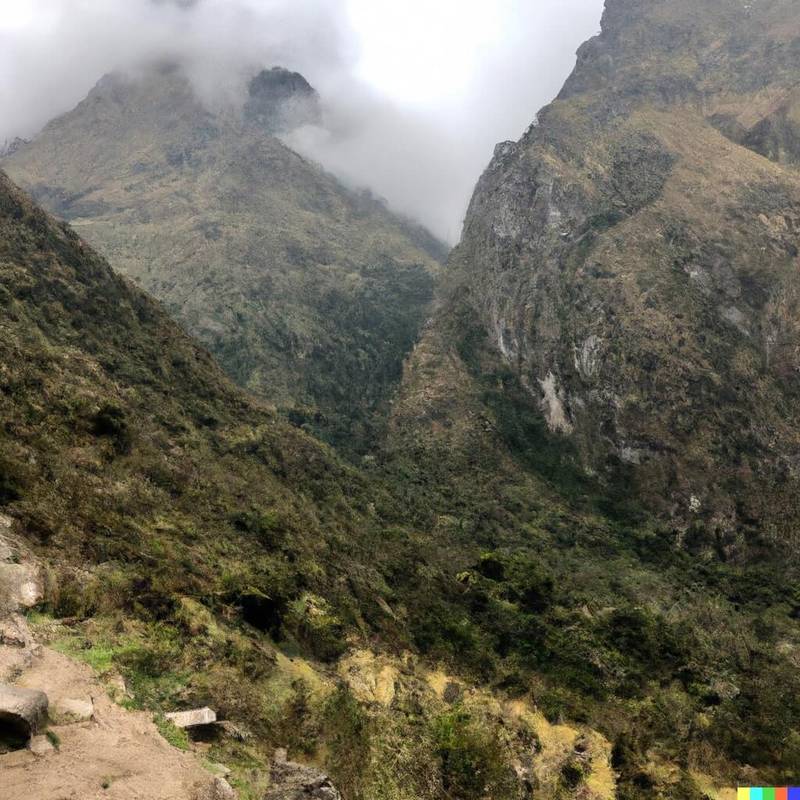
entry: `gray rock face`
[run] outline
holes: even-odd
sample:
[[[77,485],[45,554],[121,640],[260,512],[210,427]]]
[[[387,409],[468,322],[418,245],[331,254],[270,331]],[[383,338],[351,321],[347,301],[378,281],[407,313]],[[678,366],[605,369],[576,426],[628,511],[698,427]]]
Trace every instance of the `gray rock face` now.
[[[22,746],[38,731],[47,718],[48,704],[48,697],[44,692],[35,690],[23,689],[0,683],[0,743],[4,740],[11,746]]]
[[[278,67],[267,70],[263,70],[251,80],[248,88],[249,96],[244,108],[244,116],[246,120],[259,126],[270,133],[286,132],[306,124],[320,124],[322,117],[317,93],[301,74]]]
[[[277,750],[274,757],[271,772],[272,786],[265,796],[263,800],[307,800],[311,797],[315,800],[342,800],[341,795],[324,772],[315,768],[286,760],[286,750]]]
[[[33,607],[42,600],[43,590],[38,568],[31,564],[0,563],[0,607],[12,611]]]
[[[590,480],[619,489],[672,524],[677,532],[695,529],[692,549],[728,559],[753,559],[763,529],[793,557],[798,504],[800,419],[795,402],[800,385],[797,255],[800,248],[800,186],[795,168],[767,171],[762,154],[779,165],[796,165],[797,73],[778,42],[777,27],[759,27],[745,11],[728,16],[731,4],[715,0],[695,6],[651,0],[608,0],[601,35],[581,48],[576,69],[557,100],[545,108],[519,142],[500,144],[473,197],[448,273],[453,287],[441,308],[452,314],[453,326],[468,369],[485,379],[488,372],[515,376],[506,398],[539,415],[543,426],[529,434],[530,447],[551,446]],[[766,87],[783,101],[755,111],[755,99]],[[768,13],[789,25],[791,4],[782,3]],[[722,130],[746,147],[729,148],[718,134]],[[689,53],[705,53],[693,69],[685,69]],[[691,130],[671,127],[684,114],[691,118]],[[698,189],[698,174],[709,174],[709,183]]]
[[[0,617],[13,612],[33,607],[42,600],[44,592],[41,571],[31,556],[12,534],[13,520],[5,515],[0,515]]]

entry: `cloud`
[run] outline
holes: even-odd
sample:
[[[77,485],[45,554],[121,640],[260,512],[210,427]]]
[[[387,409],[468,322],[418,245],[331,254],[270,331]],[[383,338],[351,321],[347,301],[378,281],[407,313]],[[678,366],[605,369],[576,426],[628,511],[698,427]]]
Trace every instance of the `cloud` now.
[[[574,50],[597,29],[603,0],[405,0],[303,0],[14,0],[13,10],[0,16],[0,139],[32,135],[51,118],[75,106],[103,74],[115,69],[136,70],[153,60],[181,60],[208,104],[235,99],[247,76],[264,66],[281,65],[302,72],[320,92],[325,111],[325,127],[297,130],[289,140],[296,149],[317,160],[350,184],[368,186],[399,210],[426,223],[436,234],[454,243],[474,184],[499,140],[519,137],[542,105],[555,95],[574,62]]]
[[[343,2],[335,0],[195,0],[14,0],[15,11],[0,18],[0,141],[15,135],[30,136],[56,115],[72,108],[83,98],[102,75],[115,69],[134,70],[152,61],[166,59],[183,61],[203,90],[223,90],[243,72],[278,63],[304,70],[345,71],[354,43],[346,24]]]

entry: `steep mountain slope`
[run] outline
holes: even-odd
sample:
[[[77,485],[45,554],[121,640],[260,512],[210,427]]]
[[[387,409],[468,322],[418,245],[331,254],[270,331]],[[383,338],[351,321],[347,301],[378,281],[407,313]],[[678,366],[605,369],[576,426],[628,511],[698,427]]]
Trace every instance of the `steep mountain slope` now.
[[[609,759],[632,734],[649,750],[646,762],[680,786],[686,775],[674,766],[684,747],[673,740],[702,710],[670,683],[671,670],[678,670],[699,699],[746,688],[763,707],[730,705],[684,752],[719,752],[721,738],[736,731],[746,710],[754,732],[738,745],[758,754],[778,702],[790,718],[794,705],[751,684],[741,667],[743,657],[760,666],[779,637],[783,656],[762,666],[767,684],[797,695],[793,673],[783,673],[796,647],[778,611],[766,626],[762,596],[737,609],[740,573],[718,574],[719,590],[698,597],[690,564],[656,548],[639,563],[635,555],[652,547],[653,533],[576,507],[532,473],[514,472],[514,457],[491,437],[459,471],[460,487],[421,461],[385,482],[379,467],[364,475],[342,465],[329,450],[234,389],[206,353],[191,343],[154,303],[118,276],[65,226],[53,222],[2,177],[0,185],[0,371],[0,507],[47,567],[46,617],[32,620],[52,646],[126,677],[130,704],[156,712],[207,704],[253,734],[246,745],[230,739],[213,744],[212,757],[231,766],[242,792],[256,791],[276,745],[325,766],[348,797],[517,799],[535,787],[541,796],[611,800],[616,785]],[[708,771],[724,782],[739,768],[720,755],[713,767],[692,763],[693,775]],[[638,780],[664,780],[641,770],[640,755],[628,755]],[[708,634],[701,638],[695,616],[702,602]],[[667,723],[651,705],[676,704]],[[666,608],[640,608],[654,595]]]
[[[476,567],[464,574],[474,619],[494,614],[492,648],[533,669],[546,686],[539,696],[573,718],[586,718],[614,741],[620,797],[715,797],[697,771],[726,776],[728,785],[789,780],[798,769],[793,695],[786,685],[797,658],[798,629],[794,610],[797,563],[800,363],[798,333],[800,174],[794,169],[791,132],[800,31],[794,3],[743,4],[729,0],[608,0],[600,35],[580,49],[576,71],[519,142],[500,144],[473,197],[461,242],[451,257],[439,310],[410,359],[391,418],[386,467],[424,487],[428,507],[486,548]],[[503,602],[511,600],[511,630],[503,638]],[[514,586],[521,556],[530,586]],[[536,622],[524,628],[526,603]]]
[[[733,798],[732,785],[786,783],[800,772],[800,633],[791,503],[794,378],[790,365],[794,178],[784,133],[771,161],[745,144],[737,113],[754,103],[749,61],[780,86],[796,24],[786,3],[611,1],[600,38],[586,47],[564,92],[518,145],[502,145],[479,186],[438,312],[411,356],[390,419],[386,450],[357,470],[237,391],[152,303],[120,279],[83,244],[4,183],[0,192],[2,294],[0,504],[53,567],[47,610],[70,624],[51,623],[60,648],[124,671],[137,702],[153,710],[207,703],[255,731],[255,744],[215,744],[214,758],[233,765],[240,780],[263,765],[267,747],[279,745],[327,766],[347,798],[502,800],[514,798]],[[781,345],[764,358],[758,286],[771,292],[779,278],[786,291],[773,300]],[[708,109],[687,89],[687,73],[707,98]],[[772,480],[785,463],[786,485]]]
[[[264,797],[273,748],[287,745],[292,756],[324,765],[347,797],[438,800],[448,797],[517,799],[535,784],[556,798],[568,781],[592,800],[610,800],[614,788],[609,741],[583,724],[546,719],[523,687],[510,696],[487,683],[506,668],[487,645],[492,619],[471,619],[455,571],[474,562],[480,548],[443,521],[432,523],[423,499],[414,505],[419,524],[410,524],[406,497],[373,475],[359,474],[319,443],[237,389],[156,303],[119,276],[64,224],[50,219],[0,173],[0,506],[4,533],[23,543],[45,570],[45,600],[29,621],[38,638],[99,670],[112,684],[114,671],[126,678],[125,704],[157,713],[207,704],[248,736],[214,741],[205,756],[230,765],[242,798]],[[97,779],[95,764],[90,774],[74,776],[81,786]],[[77,737],[63,738],[64,756]]]
[[[183,326],[213,352],[233,380],[281,407],[294,409],[295,418],[350,446],[368,431],[373,416],[399,379],[402,363],[429,311],[434,278],[445,249],[424,230],[395,216],[369,194],[354,192],[283,145],[275,135],[301,123],[319,120],[317,95],[302,77],[276,68],[253,78],[243,109],[208,112],[178,68],[164,66],[134,78],[107,75],[76,109],[49,124],[31,143],[20,146],[3,164],[10,174],[53,212],[67,219],[120,270],[157,297]]]
[[[255,573],[290,582],[313,573],[300,553],[327,549],[329,536],[350,536],[367,496],[357,475],[341,466],[328,449],[250,399],[230,383],[210,357],[177,328],[159,306],[120,277],[65,225],[53,222],[3,176],[0,191],[0,300],[3,310],[0,350],[2,426],[0,433],[0,504],[10,507],[28,537],[69,562],[139,564],[141,587],[119,586],[120,598],[157,609],[170,592],[188,590],[214,594],[225,584],[259,586]],[[63,602],[87,608],[103,599],[85,587]],[[267,516],[292,542],[269,540]],[[354,500],[336,511],[345,486]],[[116,591],[107,586],[108,601]],[[289,560],[284,543],[294,552]]]
[[[463,239],[451,260],[450,312],[466,320],[455,335],[485,339],[540,410],[549,437],[585,477],[596,476],[610,490],[619,487],[674,523],[676,535],[693,551],[727,559],[747,558],[778,545],[793,559],[797,552],[800,361],[800,271],[800,177],[794,156],[800,27],[793,2],[608,0],[600,35],[580,49],[577,66],[557,100],[543,110],[519,143],[502,143],[478,186],[467,217]]]

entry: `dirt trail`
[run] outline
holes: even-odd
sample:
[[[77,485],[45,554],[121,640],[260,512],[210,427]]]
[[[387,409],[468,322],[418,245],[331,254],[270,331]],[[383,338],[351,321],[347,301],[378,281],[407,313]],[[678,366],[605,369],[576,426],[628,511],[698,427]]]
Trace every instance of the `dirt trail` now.
[[[60,738],[59,748],[38,756],[26,750],[0,756],[0,799],[5,800],[20,797],[35,800],[192,800],[212,782],[212,776],[200,765],[195,755],[178,751],[163,739],[147,713],[128,711],[112,702],[89,668],[44,647],[41,654],[16,682],[18,686],[43,689],[50,698],[51,708],[66,699],[93,700],[94,716],[90,721],[48,727]]]
[[[8,536],[9,520],[0,516],[0,588],[6,603],[0,605],[0,679],[20,687],[43,690],[49,697],[51,740],[39,736],[34,742],[38,754],[26,749],[0,755],[0,800],[186,800],[224,800],[232,794],[214,789],[215,778],[203,768],[197,756],[174,748],[160,735],[149,713],[127,711],[112,701],[90,667],[35,642],[21,613],[26,603],[9,602],[20,585],[18,574],[27,581],[28,575],[11,559],[33,569],[34,565],[22,548]],[[51,739],[58,742],[58,748],[52,748]]]

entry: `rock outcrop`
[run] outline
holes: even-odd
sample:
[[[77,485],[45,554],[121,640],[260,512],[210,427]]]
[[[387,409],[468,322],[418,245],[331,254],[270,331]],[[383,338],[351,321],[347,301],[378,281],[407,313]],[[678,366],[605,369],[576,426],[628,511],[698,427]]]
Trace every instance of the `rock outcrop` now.
[[[47,719],[48,705],[48,696],[42,691],[21,688],[0,683],[0,740],[20,740],[23,744],[36,734]]]
[[[248,86],[248,97],[244,107],[244,118],[250,123],[257,125],[269,133],[277,133],[288,132],[304,125],[319,125],[322,121],[322,113],[318,94],[301,74],[278,67],[268,70],[264,70],[252,78]]]
[[[41,568],[22,541],[13,534],[13,518],[0,513],[0,682],[13,680],[21,671],[30,665],[39,648],[31,633],[26,619],[22,612],[33,607],[43,599],[44,588]]]
[[[543,421],[540,448],[549,447],[607,493],[622,494],[673,523],[677,536],[694,551],[731,560],[753,558],[775,545],[795,555],[800,479],[800,415],[795,401],[800,391],[800,176],[790,147],[789,110],[798,104],[796,55],[800,32],[795,6],[783,0],[762,3],[608,0],[600,35],[581,48],[576,69],[556,101],[544,109],[520,141],[500,144],[471,201],[461,242],[451,258],[451,290],[425,347],[452,348],[472,376],[511,374]]]
[[[285,750],[280,749],[275,752],[270,772],[271,786],[263,800],[341,800],[341,795],[324,772],[312,767],[289,761]]]

